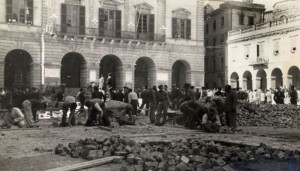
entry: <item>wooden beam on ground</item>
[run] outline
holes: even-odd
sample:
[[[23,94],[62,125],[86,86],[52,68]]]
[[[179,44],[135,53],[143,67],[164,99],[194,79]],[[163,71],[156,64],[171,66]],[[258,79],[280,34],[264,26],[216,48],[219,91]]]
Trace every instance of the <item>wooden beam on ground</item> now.
[[[48,171],[75,171],[89,168],[96,167],[101,165],[106,164],[113,162],[114,159],[122,159],[125,157],[119,156],[110,156],[112,157],[108,157],[100,159],[84,162],[76,164],[63,167],[55,168],[56,169],[45,170]]]
[[[201,133],[198,131],[193,131],[189,132],[185,132],[171,133],[163,133],[147,134],[141,134],[131,135],[125,136],[123,137],[130,138],[145,137],[161,136],[174,135],[194,134]]]
[[[42,128],[36,127],[32,128],[21,128],[7,129],[0,129],[0,131],[12,131],[25,130],[42,130]]]

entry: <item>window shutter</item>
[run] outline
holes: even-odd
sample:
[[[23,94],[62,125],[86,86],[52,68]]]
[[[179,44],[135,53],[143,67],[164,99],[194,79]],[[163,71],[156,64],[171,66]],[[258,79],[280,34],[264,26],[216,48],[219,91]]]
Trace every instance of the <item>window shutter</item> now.
[[[154,27],[155,23],[154,25],[155,21],[155,17],[154,14],[149,14],[148,23],[149,23],[148,28],[149,40],[154,40]]]
[[[12,18],[13,20],[12,7],[12,0],[6,0],[6,20],[7,22],[11,22]]]
[[[67,21],[67,11],[66,4],[61,4],[61,31],[62,33],[66,33],[67,29],[66,25],[67,23],[66,19]]]
[[[172,18],[172,38],[177,38],[177,18]]]
[[[99,8],[99,36],[104,36],[104,19],[105,21],[104,9],[103,8]]]
[[[119,38],[121,37],[121,20],[122,14],[120,10],[116,10],[115,13],[116,13],[115,28],[115,36]]]
[[[80,6],[79,9],[79,34],[80,34],[84,35],[85,33],[85,6]]]
[[[186,37],[185,35],[186,39],[191,39],[191,21],[192,20],[188,19],[186,21]]]
[[[27,20],[28,24],[32,24],[33,26],[33,12],[34,14],[33,5],[33,0],[27,0],[27,6],[29,13],[27,16]]]

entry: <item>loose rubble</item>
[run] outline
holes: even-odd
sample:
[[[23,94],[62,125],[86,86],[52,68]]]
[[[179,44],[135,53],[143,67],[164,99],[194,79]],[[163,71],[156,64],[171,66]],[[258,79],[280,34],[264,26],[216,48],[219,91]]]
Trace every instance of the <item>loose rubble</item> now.
[[[292,105],[277,104],[279,105],[263,104],[259,105],[259,107],[255,104],[242,101],[239,101],[239,103],[237,109],[238,116],[237,117],[237,123],[241,126],[260,126],[258,127],[264,126],[268,127],[287,128],[296,128],[300,126],[300,120],[299,113],[300,115],[299,109]]]
[[[228,170],[229,164],[241,161],[245,162],[249,161],[257,161],[262,159],[267,160],[290,161],[300,161],[300,151],[294,151],[272,149],[264,144],[257,147],[253,146],[234,145],[228,146],[213,142],[203,142],[205,141],[191,139],[185,140],[150,142],[137,143],[132,140],[115,135],[102,140],[93,139],[79,140],[73,143],[69,143],[67,148],[62,144],[58,144],[55,150],[55,154],[64,156],[68,154],[72,157],[76,158],[81,157],[88,160],[92,160],[112,156],[124,156],[128,165],[135,165],[143,170],[174,171],[184,171],[188,170],[193,171],[206,169],[221,170]],[[113,163],[121,163],[121,160],[117,160]],[[121,169],[126,170],[126,167]]]

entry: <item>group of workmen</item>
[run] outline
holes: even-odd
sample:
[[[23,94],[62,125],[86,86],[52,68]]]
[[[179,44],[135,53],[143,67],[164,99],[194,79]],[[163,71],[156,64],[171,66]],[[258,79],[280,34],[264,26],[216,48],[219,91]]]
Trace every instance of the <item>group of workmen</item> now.
[[[139,106],[138,99],[139,99],[138,94],[128,87],[124,87],[124,94],[123,101],[125,105],[122,106],[119,111],[119,124],[133,124],[137,115],[143,110],[145,110],[145,115],[149,117],[151,123],[160,126],[167,123],[168,113],[168,109],[179,110],[183,113],[183,122],[186,127],[191,128],[196,128],[199,124],[203,130],[209,132],[218,132],[222,124],[231,127],[233,131],[236,127],[236,117],[237,95],[235,91],[234,92],[228,84],[225,88],[226,98],[222,97],[222,93],[216,93],[216,96],[206,98],[205,103],[202,103],[198,91],[195,91],[189,83],[185,83],[184,86],[184,92],[180,91],[174,84],[170,92],[166,85],[159,85],[158,88],[154,85],[152,88],[144,87],[144,89],[140,94],[143,103]],[[84,89],[80,89],[76,97],[72,96],[66,96],[63,101],[61,106],[63,113],[60,126],[64,127],[76,124],[75,117],[75,111],[77,107],[77,101],[80,101],[80,110],[84,111],[84,105],[88,110],[88,115],[85,126],[92,126],[97,125],[110,126],[109,112],[106,108],[107,95],[96,86],[94,86],[91,99],[87,100]],[[8,112],[4,119],[6,128],[10,128],[13,125],[21,127],[37,127],[37,111],[46,107],[40,100],[28,99],[22,103],[23,112],[18,108],[10,104],[7,107]],[[70,110],[68,121],[67,118],[67,114]]]

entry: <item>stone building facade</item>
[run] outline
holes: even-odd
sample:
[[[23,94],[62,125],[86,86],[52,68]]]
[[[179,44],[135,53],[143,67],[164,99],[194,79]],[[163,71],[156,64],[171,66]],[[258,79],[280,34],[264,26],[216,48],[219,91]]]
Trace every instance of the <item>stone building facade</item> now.
[[[120,89],[125,85],[134,88],[164,84],[168,85],[175,84],[181,88],[186,81],[198,87],[204,85],[204,71],[203,0],[197,0],[188,1],[180,0],[175,2],[170,0],[38,0],[8,0],[0,2],[0,87],[10,88],[19,86],[34,87],[38,88],[53,85],[74,88],[85,87],[92,82],[97,82],[101,74],[106,79],[108,74],[112,75],[114,88]]]
[[[286,0],[275,4],[272,15],[270,17],[274,20],[237,30],[229,32],[228,41],[228,73],[227,77],[230,84],[234,87],[240,87],[244,89],[256,89],[260,88],[263,90],[280,87],[289,88],[292,84],[300,90],[300,54],[299,50],[300,22],[300,16],[294,11],[300,11],[300,5],[299,1]],[[289,6],[293,9],[297,8],[297,10],[286,11]]]
[[[264,5],[252,3],[251,1],[244,1],[240,2],[234,1],[227,1],[221,4],[220,1],[209,1],[205,8],[205,44],[206,48],[205,61],[205,86],[208,88],[213,88],[224,87],[227,80],[225,76],[227,68],[226,69],[227,63],[226,55],[227,51],[227,45],[226,43],[228,35],[227,36],[228,31],[234,30],[242,28],[246,26],[253,25],[257,23],[261,23],[263,18],[262,15],[265,10]]]

